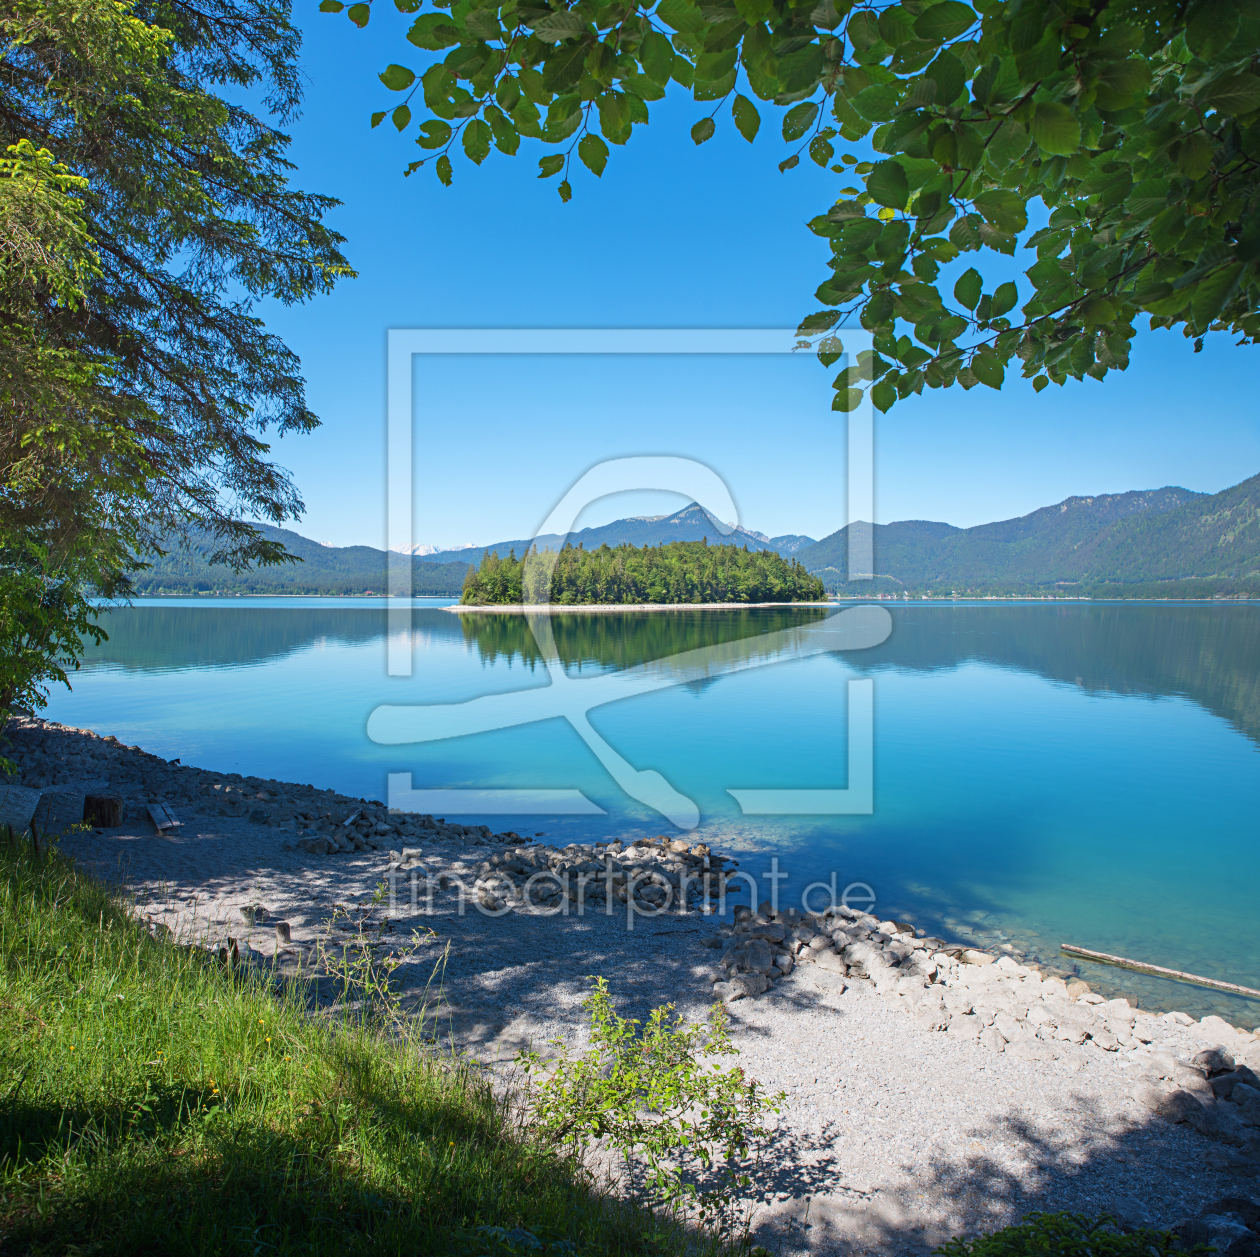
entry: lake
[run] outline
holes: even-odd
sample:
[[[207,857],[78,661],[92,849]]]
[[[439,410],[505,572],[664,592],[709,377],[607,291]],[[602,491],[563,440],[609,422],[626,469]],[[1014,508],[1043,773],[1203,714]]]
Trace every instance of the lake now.
[[[53,692],[47,715],[204,768],[328,786],[353,795],[385,799],[388,773],[410,773],[412,789],[442,791],[555,792],[512,813],[459,817],[558,840],[679,832],[664,816],[618,787],[615,773],[653,772],[700,817],[695,836],[737,856],[759,879],[777,859],[788,901],[814,880],[870,884],[880,911],[950,937],[1010,945],[1053,964],[1060,940],[1260,988],[1260,941],[1255,930],[1260,752],[1260,604],[888,603],[891,631],[880,645],[845,651],[825,649],[828,611],[807,608],[557,615],[542,643],[521,615],[449,613],[446,601],[417,601],[410,616],[411,677],[387,676],[388,617],[383,599],[193,599],[141,600],[104,617],[110,641],[89,649],[72,691]],[[870,682],[874,788],[869,815],[746,815],[731,790],[843,789],[848,783],[848,718]],[[1260,1025],[1260,1003],[1087,965],[1080,970],[1099,990],[1125,992],[1148,1007],[1217,1012],[1238,1024]],[[379,706],[415,708],[419,728],[442,731],[487,709],[508,725],[435,741],[382,745],[368,737],[368,720]],[[532,716],[567,683],[589,708],[589,722]],[[575,800],[592,814],[547,815],[547,798]]]

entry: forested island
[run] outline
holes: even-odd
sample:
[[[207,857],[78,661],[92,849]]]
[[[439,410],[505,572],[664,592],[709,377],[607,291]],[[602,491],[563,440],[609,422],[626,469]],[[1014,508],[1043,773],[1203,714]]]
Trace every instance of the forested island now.
[[[461,602],[470,605],[506,605],[547,602],[566,605],[618,604],[739,603],[821,601],[826,597],[823,582],[798,563],[770,550],[753,551],[737,545],[709,545],[707,541],[675,542],[655,546],[603,545],[596,549],[566,546],[558,552],[533,550],[519,559],[513,550],[504,559],[496,552],[485,551],[479,566],[467,572]]]

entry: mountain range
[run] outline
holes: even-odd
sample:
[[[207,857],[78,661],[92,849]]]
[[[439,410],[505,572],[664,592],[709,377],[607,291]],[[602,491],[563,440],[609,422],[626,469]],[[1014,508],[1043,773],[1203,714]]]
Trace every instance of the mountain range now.
[[[797,553],[796,558],[825,581],[831,591],[844,593],[925,592],[998,594],[1039,592],[1084,593],[1094,596],[1173,597],[1260,593],[1260,475],[1211,496],[1176,487],[1092,497],[1072,497],[1019,518],[962,529],[939,522],[909,521],[874,526],[874,581],[847,582],[849,525]],[[869,530],[871,525],[860,522],[850,527]]]
[[[698,541],[707,537],[711,542],[746,545],[753,550],[770,549],[787,556],[815,543],[812,537],[790,534],[772,538],[738,525],[723,524],[703,507],[693,502],[672,515],[628,517],[603,526],[581,529],[567,535],[569,544],[591,550],[604,545],[615,546],[625,544],[654,546],[679,541]],[[557,549],[567,538],[558,534],[544,534],[532,539],[512,539],[475,547],[476,556],[471,556],[466,548],[426,553],[427,561],[437,563],[468,562],[471,557],[479,558],[482,551],[496,552],[505,558],[512,550],[520,557],[532,543],[542,549]]]
[[[771,550],[796,559],[824,580],[830,592],[851,596],[915,593],[996,595],[1043,593],[1099,597],[1194,597],[1260,595],[1260,475],[1211,496],[1178,487],[1067,499],[1018,518],[963,529],[941,522],[912,520],[873,526],[874,580],[847,581],[848,525],[818,541],[796,533],[772,537],[740,526],[732,530],[695,502],[672,515],[632,517],[569,534],[569,543],[591,549],[606,544],[654,545],[703,539]],[[206,563],[207,544],[172,552],[135,577],[136,593],[361,594],[387,588],[388,552],[365,546],[329,547],[288,530],[262,527],[267,538],[280,541],[303,562],[238,574]],[[524,538],[410,557],[416,595],[459,596],[468,567],[485,551],[523,554],[532,541]],[[549,534],[534,541],[543,548],[560,546],[565,538]],[[857,522],[851,528],[869,530],[873,525]]]

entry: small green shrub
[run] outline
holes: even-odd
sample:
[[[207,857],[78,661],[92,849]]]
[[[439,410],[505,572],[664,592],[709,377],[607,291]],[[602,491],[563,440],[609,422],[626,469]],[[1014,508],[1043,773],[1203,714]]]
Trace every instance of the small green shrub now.
[[[1029,1214],[1023,1223],[986,1235],[970,1239],[956,1238],[933,1251],[940,1257],[1164,1257],[1175,1252],[1181,1257],[1196,1257],[1214,1251],[1201,1245],[1185,1253],[1176,1247],[1176,1237],[1169,1232],[1145,1230],[1127,1234],[1120,1233],[1109,1215],[1094,1218],[1071,1212]]]
[[[753,1183],[746,1164],[751,1157],[755,1166],[766,1131],[761,1122],[766,1114],[779,1111],[784,1093],[769,1096],[739,1068],[719,1069],[715,1059],[738,1054],[729,1037],[727,1013],[720,1003],[714,1005],[705,1021],[697,1024],[671,1017],[672,1004],[653,1010],[646,1025],[616,1014],[604,978],[595,978],[593,990],[584,1002],[591,1023],[589,1048],[575,1055],[556,1039],[559,1057],[548,1062],[532,1051],[518,1058],[528,1076],[540,1078],[528,1094],[532,1122],[540,1135],[578,1157],[595,1140],[630,1161],[641,1158],[646,1164],[649,1191],[658,1202],[695,1214],[711,1233],[731,1235],[738,1217],[738,1199]],[[687,1173],[698,1168],[701,1180]]]

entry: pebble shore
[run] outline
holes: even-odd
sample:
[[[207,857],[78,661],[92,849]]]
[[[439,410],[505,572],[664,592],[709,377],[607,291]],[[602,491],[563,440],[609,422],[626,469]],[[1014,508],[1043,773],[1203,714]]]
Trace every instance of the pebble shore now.
[[[424,1009],[460,1047],[507,1075],[516,1050],[554,1037],[582,1041],[581,1003],[593,974],[605,974],[620,1008],[636,1017],[667,1001],[696,1016],[717,997],[727,1001],[742,1066],[768,1086],[789,1093],[755,1232],[778,1253],[922,1252],[952,1235],[994,1229],[1034,1209],[1082,1209],[1212,1235],[1232,1257],[1254,1257],[1255,1223],[1221,1201],[1251,1198],[1260,1166],[1260,1038],[1217,1017],[1151,1013],[1015,959],[842,907],[819,915],[746,907],[720,918],[713,893],[735,861],[704,846],[673,841],[547,845],[525,835],[390,813],[382,803],[301,785],[216,773],[166,761],[92,732],[25,717],[10,724],[2,753],[18,765],[20,787],[38,791],[46,831],[68,823],[87,792],[122,797],[127,817],[118,829],[67,833],[63,848],[98,871],[127,880],[142,918],[180,938],[235,936],[246,951],[272,963],[304,956],[353,912],[377,915],[399,938],[421,929],[428,939],[398,974],[411,1008]],[[165,803],[184,824],[159,836],[144,811],[150,801]],[[371,906],[381,881],[394,884],[390,898]],[[276,937],[275,921],[287,923],[288,942]]]

